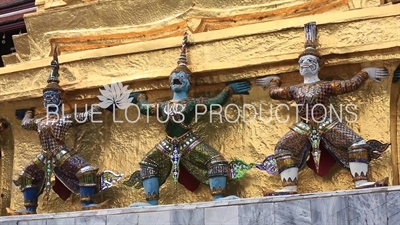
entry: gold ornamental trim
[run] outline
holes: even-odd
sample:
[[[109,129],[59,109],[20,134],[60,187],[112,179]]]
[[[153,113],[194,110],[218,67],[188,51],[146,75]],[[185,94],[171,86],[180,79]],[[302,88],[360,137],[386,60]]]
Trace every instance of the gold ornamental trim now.
[[[304,24],[310,21],[317,21],[319,26],[357,21],[362,19],[364,20],[391,17],[400,15],[400,5],[387,5],[389,6],[375,7],[362,9],[356,14],[352,11],[341,12],[337,13],[315,15],[272,21],[242,26],[202,33],[192,34],[191,39],[197,44],[241,37],[275,32],[289,28],[302,28]],[[180,47],[181,43],[181,37],[166,38],[122,45],[68,54],[59,56],[60,64],[70,63],[87,59],[96,59],[106,57],[122,55]],[[44,67],[48,67],[52,56],[40,60],[27,62],[22,64],[12,65],[0,69],[0,75]],[[331,49],[321,49],[321,54],[324,55],[331,53]],[[396,40],[389,46],[398,46],[398,41]],[[358,45],[357,48],[350,52],[362,51]],[[375,49],[370,49],[365,45],[364,49],[373,50]],[[294,58],[297,58],[299,53],[297,51]],[[342,51],[349,48],[347,45]],[[278,61],[284,60],[282,56]],[[235,67],[235,65],[230,65],[230,68]],[[335,50],[340,48],[333,47]],[[168,75],[171,69],[169,67]],[[340,51],[335,53],[340,53]]]

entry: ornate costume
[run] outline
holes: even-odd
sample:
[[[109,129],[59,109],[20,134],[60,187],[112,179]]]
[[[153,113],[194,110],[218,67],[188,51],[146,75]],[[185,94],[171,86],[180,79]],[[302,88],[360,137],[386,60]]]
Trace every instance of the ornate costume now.
[[[387,185],[388,179],[386,178],[378,182],[367,182],[368,163],[372,160],[377,158],[389,147],[390,143],[383,144],[375,140],[366,141],[352,130],[330,114],[330,97],[349,93],[358,89],[369,78],[369,74],[366,70],[362,70],[349,80],[333,81],[318,81],[318,69],[322,62],[321,56],[315,49],[316,24],[312,22],[305,25],[306,41],[306,50],[299,56],[300,70],[303,76],[315,77],[316,81],[282,88],[280,78],[273,78],[270,83],[270,98],[278,100],[295,101],[298,107],[298,114],[301,120],[290,127],[290,131],[283,136],[276,145],[274,155],[267,156],[263,163],[256,165],[259,169],[265,170],[272,174],[280,174],[284,189],[269,193],[265,195],[276,195],[297,193],[297,170],[304,168],[306,164],[319,175],[324,177],[337,160],[343,167],[351,171],[356,188],[363,188]],[[316,75],[312,72],[316,69]]]
[[[37,206],[38,197],[45,191],[48,197],[51,187],[51,182],[52,172],[55,176],[55,184],[52,189],[64,200],[68,199],[71,193],[80,194],[82,205],[82,210],[102,208],[105,202],[99,205],[93,203],[92,199],[95,194],[107,188],[111,187],[113,183],[121,179],[122,175],[118,175],[111,171],[106,171],[98,175],[98,168],[92,166],[85,160],[77,154],[73,154],[70,148],[68,148],[64,142],[68,129],[75,125],[82,124],[82,121],[91,121],[87,117],[92,116],[92,112],[97,112],[102,109],[98,107],[93,107],[93,111],[74,114],[61,115],[60,108],[62,101],[61,96],[64,90],[59,86],[58,71],[59,67],[56,48],[54,58],[51,64],[53,69],[48,80],[48,84],[43,91],[44,99],[44,104],[47,109],[47,114],[44,118],[35,119],[33,110],[21,110],[17,111],[17,117],[21,117],[21,114],[25,114],[22,120],[22,129],[37,131],[42,148],[42,152],[38,154],[36,158],[28,164],[20,174],[17,180],[14,180],[14,184],[20,188],[24,196],[24,205],[26,209],[17,211],[7,209],[9,214],[13,215],[30,214],[35,214]]]
[[[197,113],[204,112],[211,109],[212,104],[224,105],[234,93],[245,93],[250,89],[250,85],[245,82],[234,83],[227,87],[216,97],[207,99],[203,98],[194,99],[186,97],[191,83],[189,81],[191,72],[186,66],[186,49],[187,37],[185,32],[182,48],[182,52],[178,62],[178,67],[171,73],[170,80],[171,88],[174,93],[174,99],[170,101],[154,104],[148,104],[146,94],[142,93],[136,95],[138,105],[142,114],[160,117],[160,121],[165,121],[167,137],[161,141],[144,157],[140,163],[140,171],[136,171],[125,184],[129,186],[144,187],[147,200],[149,204],[158,204],[159,193],[158,188],[166,181],[172,170],[172,175],[175,183],[179,182],[191,191],[195,191],[200,183],[210,186],[211,193],[215,199],[221,199],[227,180],[241,178],[252,166],[240,160],[235,160],[230,163],[216,150],[205,142],[198,136],[194,134],[190,125]],[[149,188],[146,184],[151,179],[155,179],[153,188]]]

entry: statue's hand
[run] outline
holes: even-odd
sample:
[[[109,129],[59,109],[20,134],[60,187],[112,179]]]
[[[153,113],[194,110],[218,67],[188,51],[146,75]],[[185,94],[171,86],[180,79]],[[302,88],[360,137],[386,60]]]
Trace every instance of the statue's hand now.
[[[105,108],[106,110],[110,112],[114,112],[114,104],[111,104],[109,107]]]
[[[24,117],[26,112],[29,110],[33,112],[33,115],[32,115],[34,118],[34,110],[35,112],[34,108],[29,108],[31,109],[19,109],[15,111],[15,115],[18,120],[22,120]]]
[[[388,78],[389,74],[388,70],[386,68],[382,68],[370,67],[369,68],[365,68],[362,70],[365,70],[368,74],[370,79],[376,82],[381,83],[381,79],[383,79]]]
[[[144,92],[133,92],[135,93],[131,93],[129,96],[129,98],[133,98],[131,103],[136,104],[137,104],[138,100],[137,99],[140,94],[144,94]]]
[[[232,89],[234,94],[241,94],[248,95],[250,90],[251,90],[251,84],[250,82],[246,80],[241,80],[243,81],[235,81],[228,84],[228,86]]]
[[[279,79],[281,77],[277,76],[268,76],[264,77],[256,79],[255,84],[258,86],[260,86],[264,88],[264,89],[268,88],[272,79],[277,78]]]

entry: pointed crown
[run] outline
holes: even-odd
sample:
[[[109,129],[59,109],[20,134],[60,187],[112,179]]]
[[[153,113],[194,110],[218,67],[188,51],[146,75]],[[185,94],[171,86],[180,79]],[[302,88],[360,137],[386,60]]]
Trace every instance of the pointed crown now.
[[[322,57],[318,51],[316,49],[316,45],[317,39],[316,41],[317,31],[316,22],[309,22],[304,25],[305,41],[305,46],[304,44],[305,49],[299,56],[298,58],[302,58],[300,57],[307,55],[312,55],[317,57],[320,65],[322,64]]]
[[[47,81],[48,84],[47,85],[43,90],[43,92],[50,90],[57,90],[61,92],[63,92],[63,90],[59,85],[59,75],[58,71],[59,71],[58,52],[57,53],[58,47],[56,46],[54,50],[53,57],[53,61],[52,59],[51,64],[52,70]]]
[[[180,72],[182,71],[186,73],[190,76],[192,73],[187,66],[187,52],[188,36],[186,30],[183,35],[183,37],[181,49],[180,55],[177,62],[178,66],[171,72],[171,74],[175,72]]]

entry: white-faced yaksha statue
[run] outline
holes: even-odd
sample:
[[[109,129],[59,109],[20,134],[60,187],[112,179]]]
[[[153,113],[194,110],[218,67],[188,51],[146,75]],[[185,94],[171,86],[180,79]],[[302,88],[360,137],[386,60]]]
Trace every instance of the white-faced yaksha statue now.
[[[275,148],[275,154],[266,157],[263,163],[255,166],[260,169],[265,170],[271,174],[280,174],[282,183],[283,189],[264,193],[265,196],[297,194],[298,171],[307,166],[314,170],[318,175],[323,176],[327,174],[333,165],[337,162],[350,171],[357,189],[384,186],[388,186],[388,177],[376,182],[367,180],[368,166],[370,161],[378,158],[389,147],[390,143],[383,144],[375,140],[366,141],[343,123],[329,115],[330,97],[354,92],[361,87],[363,83],[369,79],[379,82],[381,78],[388,78],[388,71],[384,68],[364,68],[352,78],[347,80],[321,81],[318,76],[319,70],[323,63],[323,59],[316,49],[316,22],[305,23],[305,34],[306,38],[305,49],[298,58],[299,70],[304,79],[303,83],[298,85],[282,87],[280,78],[276,76],[271,76],[257,79],[256,84],[265,88],[270,86],[270,98],[277,100],[295,101],[298,107],[298,117],[300,121],[291,126],[289,131],[279,140]]]

